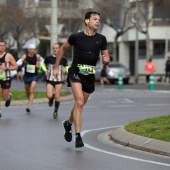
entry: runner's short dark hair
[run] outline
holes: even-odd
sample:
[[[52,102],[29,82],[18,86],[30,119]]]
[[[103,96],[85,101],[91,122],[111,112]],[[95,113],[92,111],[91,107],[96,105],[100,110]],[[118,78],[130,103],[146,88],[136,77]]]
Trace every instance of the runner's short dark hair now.
[[[95,14],[93,15],[99,15],[100,17],[100,13],[99,13],[95,11],[90,11],[85,14],[85,19],[90,19],[91,15]]]
[[[0,42],[4,42],[4,43],[6,42],[2,39],[0,39]]]

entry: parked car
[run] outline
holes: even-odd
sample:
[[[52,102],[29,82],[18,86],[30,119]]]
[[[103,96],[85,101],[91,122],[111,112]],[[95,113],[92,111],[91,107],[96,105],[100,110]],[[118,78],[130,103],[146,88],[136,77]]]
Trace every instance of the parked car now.
[[[130,79],[131,74],[128,68],[127,68],[122,64],[118,62],[110,62],[108,65],[107,69],[106,73],[107,71],[107,78],[111,84],[113,84],[117,81],[118,81],[119,74],[122,74],[123,82],[124,84],[128,84]],[[96,67],[96,71],[95,75],[96,81],[99,81],[100,79],[100,73],[101,69],[100,68],[100,64],[97,64]]]

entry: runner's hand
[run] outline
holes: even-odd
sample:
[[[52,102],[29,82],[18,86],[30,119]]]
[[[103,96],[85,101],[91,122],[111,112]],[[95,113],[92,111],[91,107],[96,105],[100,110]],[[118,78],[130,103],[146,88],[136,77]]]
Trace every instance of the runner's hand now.
[[[0,65],[0,69],[5,70],[7,69],[5,65]]]
[[[54,77],[57,79],[58,79],[59,71],[58,73],[58,68],[54,68],[53,73]]]
[[[109,63],[110,62],[110,58],[108,56],[104,55],[102,55],[102,61],[104,65],[105,63],[105,65]]]
[[[48,78],[49,75],[49,73],[48,69],[45,73],[45,74]]]

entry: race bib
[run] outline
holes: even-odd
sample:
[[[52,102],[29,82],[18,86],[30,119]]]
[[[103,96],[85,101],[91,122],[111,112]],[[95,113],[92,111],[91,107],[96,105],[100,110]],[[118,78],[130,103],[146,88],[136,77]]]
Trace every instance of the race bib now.
[[[77,66],[79,69],[79,73],[83,74],[84,75],[95,74],[95,67],[93,66],[88,65],[78,64]]]
[[[2,80],[6,79],[5,71],[1,69],[0,70],[0,80]]]
[[[27,72],[30,73],[35,73],[35,65],[33,65],[27,64],[26,67]]]

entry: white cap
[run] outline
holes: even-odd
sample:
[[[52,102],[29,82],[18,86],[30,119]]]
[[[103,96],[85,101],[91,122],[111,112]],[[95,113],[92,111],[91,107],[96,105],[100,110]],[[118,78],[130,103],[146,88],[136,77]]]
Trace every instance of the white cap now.
[[[28,47],[28,49],[36,49],[36,48],[35,44],[29,44]]]

